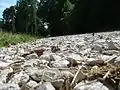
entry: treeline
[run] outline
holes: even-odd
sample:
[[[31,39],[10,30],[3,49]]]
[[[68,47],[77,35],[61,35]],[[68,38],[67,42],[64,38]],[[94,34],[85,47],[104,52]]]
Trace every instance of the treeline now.
[[[5,30],[15,33],[21,32],[30,34],[46,36],[50,35],[51,36],[56,36],[60,35],[73,34],[80,33],[93,32],[102,31],[108,29],[120,28],[120,1],[116,0],[112,1],[114,0],[39,0],[41,1],[35,0],[18,0],[15,6],[11,6],[11,7],[5,9],[3,13],[2,27]]]

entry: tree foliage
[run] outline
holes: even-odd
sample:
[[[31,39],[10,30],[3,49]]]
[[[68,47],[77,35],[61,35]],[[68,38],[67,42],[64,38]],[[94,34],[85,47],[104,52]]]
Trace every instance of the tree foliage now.
[[[68,34],[70,33],[70,28],[68,24],[68,20],[67,17],[68,17],[70,13],[73,8],[74,5],[69,1],[67,0],[41,0],[41,2],[39,4],[38,11],[37,13],[40,18],[42,18],[44,22],[48,22],[49,24],[49,28],[51,31],[51,35],[54,36]]]
[[[6,8],[3,13],[3,18],[5,25],[3,26],[7,29],[8,27],[10,31],[11,29],[13,33],[14,31],[15,33],[15,22],[16,14],[16,10],[15,6],[11,6],[10,8]]]
[[[109,29],[120,28],[120,12],[119,14],[120,10],[120,1],[114,0],[115,1],[111,0],[96,0],[98,1],[94,0],[77,0],[76,4],[75,2],[75,7],[72,13],[70,24],[75,33],[79,33],[92,32],[102,31],[106,29]]]
[[[6,8],[3,13],[4,25],[8,31],[17,32],[31,33],[31,34],[47,36],[49,33],[51,36],[55,36],[69,34],[81,33],[90,32],[94,32],[98,30],[102,31],[102,29],[107,28],[120,28],[120,7],[119,3],[120,1],[114,0],[116,1],[108,0],[83,0],[40,0],[40,2],[39,2],[36,0],[18,0],[15,6],[11,6],[10,8]],[[47,26],[49,28],[44,28]]]

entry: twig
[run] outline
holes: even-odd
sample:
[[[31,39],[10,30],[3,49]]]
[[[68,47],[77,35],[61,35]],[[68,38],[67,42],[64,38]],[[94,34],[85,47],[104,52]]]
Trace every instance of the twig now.
[[[110,73],[110,71],[108,71],[103,77],[104,80],[107,78]]]
[[[73,84],[74,84],[77,77],[80,71],[80,68],[79,68],[74,77],[70,85],[73,86]]]

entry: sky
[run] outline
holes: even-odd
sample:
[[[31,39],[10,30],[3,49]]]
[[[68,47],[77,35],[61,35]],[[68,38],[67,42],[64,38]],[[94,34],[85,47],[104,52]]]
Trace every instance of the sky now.
[[[2,14],[4,10],[5,9],[13,5],[15,5],[17,0],[0,0],[0,18],[2,18]]]

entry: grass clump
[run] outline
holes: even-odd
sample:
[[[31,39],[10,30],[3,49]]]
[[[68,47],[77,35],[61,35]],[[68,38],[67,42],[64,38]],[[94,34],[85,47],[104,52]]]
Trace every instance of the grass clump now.
[[[41,37],[35,36],[24,34],[14,34],[10,32],[0,32],[0,47],[8,47],[10,45],[15,45],[15,44],[24,42],[33,41]]]

